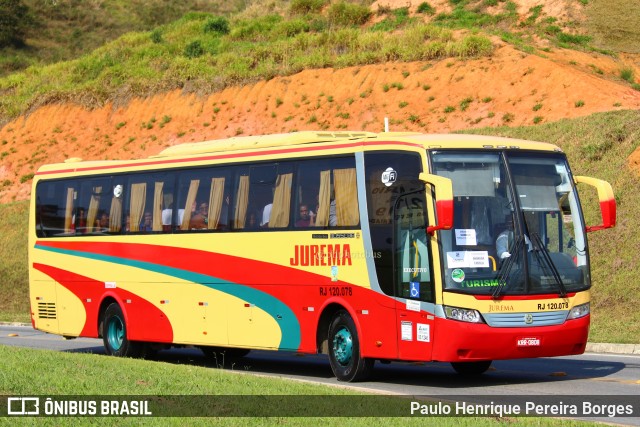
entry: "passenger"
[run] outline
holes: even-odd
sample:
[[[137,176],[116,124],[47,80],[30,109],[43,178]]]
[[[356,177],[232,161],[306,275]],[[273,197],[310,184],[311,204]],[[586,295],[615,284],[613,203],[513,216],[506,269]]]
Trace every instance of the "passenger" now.
[[[76,229],[78,233],[85,233],[86,231],[86,219],[85,210],[81,207],[78,211],[77,225]]]
[[[196,206],[198,206],[197,210],[193,213],[189,224],[189,228],[193,230],[199,230],[208,228],[208,203],[203,202],[200,204]]]
[[[103,212],[97,221],[97,225],[95,226],[99,229],[96,231],[108,231],[109,229],[109,217],[107,213]]]
[[[173,212],[173,204],[170,204],[168,207],[162,210],[161,217],[163,227],[166,226],[170,226]]]
[[[151,212],[145,212],[144,215],[142,222],[141,221],[140,231],[143,231],[148,232],[153,230],[153,221]]]
[[[268,227],[271,212],[273,204],[269,203],[264,207],[262,215],[262,220],[260,224],[261,227]]]
[[[513,219],[510,215],[505,218],[505,222],[498,227],[503,230],[496,239],[496,251],[498,258],[502,261],[511,256],[511,251],[513,250],[514,240],[514,226]],[[533,250],[533,247],[531,242],[527,235],[525,235],[525,243],[527,244],[527,248],[529,252]]]
[[[300,218],[296,221],[295,226],[298,227],[306,227],[313,226],[315,222],[315,214],[309,210],[307,204],[300,205],[299,214]]]

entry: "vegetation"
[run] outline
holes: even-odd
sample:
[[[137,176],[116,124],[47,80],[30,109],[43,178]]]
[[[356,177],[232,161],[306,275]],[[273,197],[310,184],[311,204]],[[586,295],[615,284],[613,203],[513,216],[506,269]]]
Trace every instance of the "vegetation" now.
[[[30,322],[28,295],[27,251],[27,230],[29,201],[22,201],[9,204],[0,205],[0,247],[0,256],[2,260],[0,264],[0,275],[3,281],[2,292],[0,292],[0,320],[5,320],[25,322]]]
[[[5,19],[0,25],[0,76],[33,66],[38,66],[77,58],[128,32],[137,31],[147,31],[175,20],[190,11],[200,11],[223,15],[240,12],[245,6],[245,0],[235,0],[208,2],[197,0],[185,0],[178,2],[169,2],[162,0],[133,0],[125,2],[118,0],[83,1],[79,0],[1,0],[0,5],[0,17]],[[6,33],[10,43],[3,44],[3,33]]]
[[[31,23],[28,13],[28,7],[19,0],[2,0],[0,3],[0,48],[9,46],[18,47],[24,46],[27,29]]]
[[[420,23],[410,24],[402,34],[397,35],[351,27],[362,19],[351,14],[349,7],[342,11],[337,2],[325,21],[332,30],[314,30],[305,20],[294,18],[287,20],[278,15],[268,15],[252,19],[234,19],[227,28],[227,21],[205,13],[189,13],[177,21],[150,32],[129,33],[78,59],[15,73],[0,80],[0,90],[7,94],[0,99],[0,122],[23,113],[26,108],[61,100],[72,100],[93,107],[119,96],[145,96],[170,89],[182,88],[187,80],[193,90],[214,91],[232,84],[240,84],[294,73],[306,68],[341,67],[387,61],[410,61],[449,57],[464,58],[491,54],[493,47],[487,36],[470,34],[456,38],[452,31]],[[317,20],[326,19],[320,14]]]
[[[613,22],[623,36],[636,41],[638,37],[624,1],[596,2],[588,7],[590,35],[577,33],[573,22],[562,23],[545,15],[544,5],[533,6],[522,20],[518,18],[514,1],[484,1],[479,4],[461,0],[451,1],[452,12],[438,14],[428,2],[418,4],[417,15],[429,16],[430,24],[410,15],[408,8],[379,7],[378,14],[384,18],[371,26],[370,0],[302,0],[204,2],[193,0],[168,4],[161,0],[150,0],[82,2],[78,0],[37,1],[33,0],[4,0],[1,16],[13,17],[4,38],[0,30],[0,77],[0,93],[0,124],[42,104],[64,100],[76,101],[90,107],[132,96],[146,96],[171,89],[182,88],[203,93],[219,90],[228,85],[245,83],[294,73],[307,68],[340,67],[389,61],[411,61],[453,57],[464,58],[491,54],[493,47],[486,34],[494,34],[527,52],[534,52],[534,38],[546,38],[558,46],[594,50],[608,50],[606,31]],[[453,30],[467,30],[456,37]]]
[[[628,2],[624,0],[614,0],[602,1],[589,1],[589,6],[584,9],[587,15],[587,32],[593,36],[593,44],[599,48],[610,51],[618,51],[634,53],[640,53],[640,33],[638,29],[640,26],[640,18],[638,13],[631,13]]]
[[[374,399],[375,407],[369,401],[365,408],[353,407],[371,413],[403,414],[401,418],[384,417],[384,425],[394,426],[494,426],[506,423],[528,426],[584,426],[585,422],[529,417],[517,418],[507,417],[499,421],[494,417],[433,417],[425,416],[409,417],[409,398],[401,396],[382,396],[353,391],[343,387],[332,387],[282,379],[247,375],[241,372],[202,366],[169,364],[150,361],[109,357],[82,353],[68,353],[0,346],[0,353],[3,363],[0,368],[0,374],[3,381],[0,391],[3,395],[54,396],[132,396],[132,400],[146,400],[157,405],[156,396],[174,396],[159,403],[193,414],[210,413],[214,408],[221,416],[207,418],[199,417],[159,417],[155,418],[135,417],[47,418],[37,418],[37,425],[54,426],[62,425],[81,426],[88,424],[102,426],[122,425],[127,426],[200,426],[205,425],[228,426],[252,426],[275,425],[300,426],[318,425],[329,426],[368,426],[381,420],[377,417],[336,417],[335,412],[345,408],[354,400],[347,400],[347,396],[357,396],[363,399]],[[286,396],[305,396],[302,400],[293,399],[286,401],[287,412],[306,414],[299,417],[222,417],[240,408],[264,410],[266,405],[281,402]],[[36,418],[14,417],[10,424],[16,426],[30,426],[36,424]],[[217,396],[231,396],[235,404],[212,407]],[[332,409],[324,410],[327,404],[313,396],[337,396],[337,400],[332,400]],[[306,415],[315,411],[326,413],[327,417],[317,418]],[[261,396],[260,401],[242,399],[242,396]],[[264,396],[274,396],[271,402]],[[177,396],[185,396],[183,401]],[[117,381],[113,380],[117,372]]]

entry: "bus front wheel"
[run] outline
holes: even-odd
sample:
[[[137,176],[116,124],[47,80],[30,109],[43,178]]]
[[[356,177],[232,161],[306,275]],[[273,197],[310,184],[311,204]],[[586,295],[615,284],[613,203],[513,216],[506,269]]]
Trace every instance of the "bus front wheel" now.
[[[375,360],[361,357],[359,339],[354,321],[348,313],[344,310],[340,310],[335,315],[331,322],[328,335],[329,353],[330,364],[333,372],[339,381],[349,382],[363,380],[368,378]]]
[[[116,303],[112,303],[107,308],[104,315],[103,328],[103,340],[105,349],[107,354],[120,357],[144,357],[145,344],[143,343],[130,341],[127,337],[127,328],[124,316],[121,307]]]
[[[482,374],[488,370],[492,363],[490,359],[489,361],[465,362],[452,362],[451,364],[453,368],[458,374],[467,375],[478,375]]]

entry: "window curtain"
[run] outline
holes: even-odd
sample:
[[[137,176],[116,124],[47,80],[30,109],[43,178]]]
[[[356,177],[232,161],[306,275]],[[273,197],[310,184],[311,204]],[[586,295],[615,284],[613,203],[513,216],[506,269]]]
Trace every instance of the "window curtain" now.
[[[96,220],[100,202],[100,198],[102,187],[93,187],[88,211],[87,216],[87,232],[90,233],[94,231],[96,224]]]
[[[122,198],[118,197],[112,197],[109,220],[109,232],[120,232],[121,228],[122,218]]]
[[[315,225],[321,227],[326,227],[329,222],[330,192],[330,170],[320,171],[320,185],[318,197],[318,210],[315,222]]]
[[[208,221],[207,225],[208,229],[217,229],[221,214],[224,197],[224,189],[225,177],[220,178],[212,178],[210,195],[208,213]]]
[[[72,225],[73,213],[73,202],[74,188],[67,188],[66,205],[65,210],[64,233],[71,233],[73,224]]]
[[[245,221],[248,203],[249,185],[249,176],[247,175],[245,176],[241,176],[239,181],[238,190],[236,196],[236,204],[234,216],[234,223],[236,229],[244,229],[245,225]]]
[[[183,216],[182,221],[180,228],[182,230],[187,230],[190,228],[190,224],[192,213],[192,209],[195,203],[198,189],[199,185],[199,180],[195,179],[190,181],[190,184],[187,196],[186,203]]]
[[[278,175],[274,195],[273,204],[268,227],[271,228],[276,228],[287,227],[289,223],[290,208],[291,200],[292,173],[286,174]]]
[[[155,182],[154,196],[153,209],[153,214],[152,231],[156,232],[163,230],[162,216],[162,207],[164,198],[163,187],[164,182]]]
[[[135,183],[131,185],[130,212],[130,231],[135,232],[140,231],[140,225],[144,212],[146,197],[146,183]]]
[[[334,170],[334,186],[336,206],[337,222],[337,226],[353,226],[359,224],[359,217],[357,191],[356,178],[356,171],[354,167],[349,169],[338,169]]]

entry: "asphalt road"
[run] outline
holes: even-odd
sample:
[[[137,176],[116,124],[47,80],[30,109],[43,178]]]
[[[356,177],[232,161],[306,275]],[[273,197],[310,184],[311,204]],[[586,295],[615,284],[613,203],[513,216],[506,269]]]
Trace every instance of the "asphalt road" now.
[[[618,395],[623,400],[630,400],[640,408],[640,355],[586,353],[579,356],[501,361],[495,361],[490,370],[480,377],[466,378],[456,374],[448,363],[398,363],[386,364],[376,363],[372,377],[368,382],[348,384],[355,389],[380,393],[419,396],[463,396],[472,399],[497,400],[505,396],[535,396],[554,401],[570,401],[578,396],[582,399],[594,399],[604,396],[612,396],[605,401],[615,403]],[[230,361],[223,361],[226,368],[264,375],[308,381],[330,385],[346,385],[333,378],[327,357],[323,355],[301,355],[285,352],[252,351],[249,355],[230,366]],[[91,353],[105,355],[101,340],[81,338],[73,340],[65,340],[59,336],[47,334],[22,326],[0,326],[0,345],[6,345],[62,351]],[[159,362],[189,364],[211,367],[222,364],[222,360],[215,362],[206,359],[198,349],[185,348],[160,351],[154,359]],[[640,409],[631,418],[588,418],[618,424],[640,426]]]

